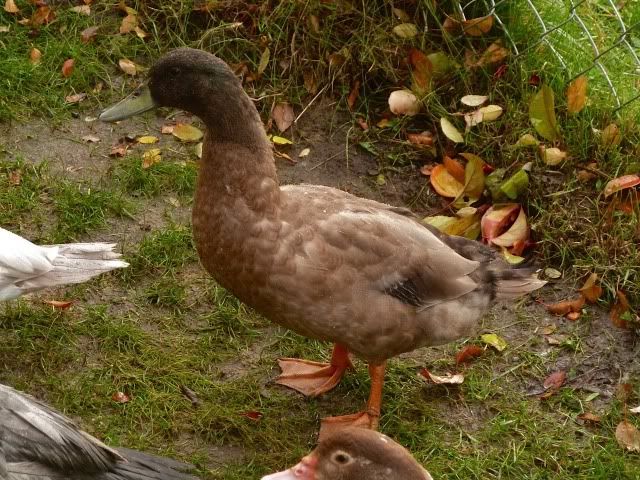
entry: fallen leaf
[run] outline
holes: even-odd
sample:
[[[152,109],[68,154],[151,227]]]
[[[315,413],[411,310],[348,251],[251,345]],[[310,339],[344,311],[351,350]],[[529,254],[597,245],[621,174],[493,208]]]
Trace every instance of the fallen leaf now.
[[[529,115],[531,123],[539,134],[546,139],[553,142],[559,138],[555,113],[554,96],[553,90],[547,85],[543,84],[540,89],[533,97],[529,105]]]
[[[478,110],[473,111],[464,114],[464,118],[466,126],[467,133],[471,128],[480,124],[483,120],[483,113]]]
[[[577,416],[577,418],[586,422],[593,423],[600,423],[602,419],[601,418],[600,416],[589,412],[585,412]]]
[[[272,135],[274,136],[270,136],[270,140],[276,145],[290,145],[294,143],[290,140],[284,137],[278,136]]]
[[[465,34],[474,37],[478,37],[483,35],[489,32],[493,26],[494,20],[493,15],[486,15],[488,16],[466,20],[461,22],[461,25]]]
[[[587,279],[584,284],[578,291],[584,296],[586,301],[590,303],[596,303],[602,294],[604,290],[597,284],[598,276],[596,273],[591,273]]]
[[[7,0],[5,2],[4,9],[7,13],[11,13],[13,14],[18,13],[21,11],[20,10],[16,5],[14,1],[15,0]]]
[[[493,206],[486,211],[482,218],[481,226],[483,239],[488,243],[490,243],[496,238],[506,231],[511,224],[518,218],[521,207],[519,204],[510,203],[508,204],[498,204]]]
[[[622,448],[632,452],[640,452],[640,431],[630,422],[624,420],[618,424],[615,432],[615,436],[618,443]]]
[[[618,146],[621,142],[622,137],[618,126],[614,123],[611,123],[602,130],[601,139],[603,146],[608,147]]]
[[[465,167],[461,163],[454,159],[445,155],[443,159],[443,164],[447,171],[459,182],[464,185],[465,183]]]
[[[551,374],[543,381],[543,386],[546,390],[551,388],[556,390],[560,388],[565,384],[566,380],[566,371],[559,370]]]
[[[89,16],[91,12],[90,6],[88,5],[82,5],[78,6],[75,6],[70,8],[69,10],[76,13],[83,15]]]
[[[586,76],[582,75],[571,82],[568,87],[566,92],[567,100],[567,109],[568,113],[573,114],[579,113],[583,109],[586,104],[587,83],[588,81]]]
[[[82,137],[82,139],[83,141],[89,143],[96,143],[100,142],[100,138],[94,135],[86,135]]]
[[[408,133],[407,136],[408,141],[414,145],[422,147],[432,147],[434,144],[434,138],[432,133],[428,131],[425,131],[421,133]]]
[[[508,345],[506,341],[501,337],[496,334],[491,333],[489,334],[485,334],[481,335],[481,341],[491,346],[500,352],[504,350]]]
[[[202,157],[203,146],[203,142],[200,142],[196,144],[194,148],[194,152],[197,158],[201,159]]]
[[[74,67],[74,59],[68,59],[64,61],[62,68],[62,75],[66,78],[67,78],[73,73]]]
[[[476,215],[451,217],[447,216],[436,215],[436,216],[425,217],[422,221],[426,224],[430,225],[436,228],[440,231],[448,235],[455,236],[459,236],[473,240],[474,240],[478,237],[480,229],[479,217]]]
[[[516,265],[521,263],[526,259],[523,257],[519,256],[512,253],[505,247],[501,247],[501,250],[504,258],[509,264]]]
[[[519,139],[514,146],[517,147],[524,147],[535,146],[539,145],[540,142],[533,135],[529,134],[523,134]]]
[[[527,173],[524,169],[520,169],[510,177],[499,185],[500,192],[510,199],[515,200],[521,195],[522,195],[527,191],[529,184],[529,177]]]
[[[466,95],[461,98],[461,103],[467,106],[473,107],[477,107],[483,104],[488,100],[488,96],[476,95]]]
[[[73,301],[63,301],[51,300],[47,300],[43,302],[53,307],[55,309],[65,310],[69,308],[70,308],[73,303]]]
[[[356,116],[356,121],[363,131],[365,131],[369,130],[369,127],[367,123],[363,117],[359,116],[357,118]]]
[[[42,54],[40,50],[34,47],[30,49],[29,54],[29,62],[33,65],[37,65],[41,63],[41,60]]]
[[[495,42],[493,42],[479,57],[475,52],[467,51],[465,63],[468,67],[482,67],[502,62],[509,54],[509,51],[503,46],[501,41],[499,40]]]
[[[138,18],[136,13],[130,13],[124,17],[119,28],[120,34],[126,34],[136,30],[135,29],[138,25]]]
[[[0,33],[8,33],[10,31],[10,27],[7,25],[0,25]]]
[[[553,279],[557,279],[562,277],[562,273],[558,270],[553,268],[545,268],[544,273],[547,278]]]
[[[129,59],[123,58],[118,61],[118,64],[120,68],[124,73],[129,75],[134,76],[137,74],[137,67],[135,63]]]
[[[161,150],[158,148],[153,148],[143,153],[142,158],[142,168],[147,169],[153,165],[159,163],[161,160]]]
[[[172,134],[174,129],[176,125],[174,124],[166,124],[161,127],[161,133],[164,134]]]
[[[240,414],[240,415],[250,419],[251,420],[255,421],[259,421],[263,416],[262,412],[256,411],[249,411],[241,413]]]
[[[21,184],[21,178],[22,173],[20,169],[16,169],[16,170],[11,171],[8,176],[9,183],[12,185],[17,186]]]
[[[557,325],[555,324],[551,324],[544,327],[543,326],[542,333],[544,335],[550,335],[554,333],[557,329]]]
[[[304,87],[311,95],[315,95],[318,91],[318,87],[316,77],[313,71],[309,70],[305,70],[303,73]]]
[[[436,384],[441,384],[458,385],[464,383],[464,375],[460,374],[447,374],[444,376],[438,376],[431,373],[425,368],[419,372],[419,378],[425,379],[430,381]]]
[[[393,33],[399,37],[403,39],[409,39],[414,37],[418,34],[418,30],[415,24],[411,23],[402,23],[393,27]]]
[[[257,71],[258,76],[262,75],[266,69],[269,63],[270,57],[270,49],[266,48],[263,52],[260,59]]]
[[[301,158],[305,157],[309,155],[311,150],[309,149],[311,148],[304,148],[303,151],[302,149],[298,155],[299,158]]]
[[[565,318],[571,321],[576,321],[580,318],[581,314],[581,312],[570,312],[565,315]]]
[[[120,144],[113,145],[110,151],[109,156],[120,157],[124,157],[129,147],[129,145],[122,143],[118,143]]]
[[[436,166],[435,164],[431,163],[430,164],[426,164],[421,167],[420,169],[420,173],[425,176],[429,176],[431,175],[433,170]]]
[[[43,5],[37,8],[28,22],[31,26],[36,27],[44,24],[48,24],[55,19],[55,13],[49,6]]]
[[[441,117],[440,120],[441,129],[447,138],[456,143],[464,143],[464,139],[460,133],[452,123],[445,117]]]
[[[610,311],[610,317],[612,322],[616,327],[621,328],[627,328],[627,324],[626,320],[622,318],[625,313],[629,310],[629,303],[627,298],[625,294],[621,290],[617,290],[616,295],[616,300],[613,306]]]
[[[434,67],[429,57],[419,50],[414,48],[412,48],[409,53],[409,60],[412,66],[411,74],[412,76],[412,81],[411,88],[418,96],[425,96],[431,89]]]
[[[153,144],[158,142],[159,141],[158,137],[147,135],[143,136],[141,136],[137,138],[137,142],[141,144]]]
[[[529,236],[529,229],[524,209],[521,208],[515,221],[508,230],[495,238],[491,239],[490,243],[504,247],[509,247],[518,241],[525,241]]]
[[[556,147],[548,148],[543,145],[539,145],[539,150],[545,164],[551,166],[555,166],[559,164],[566,159],[567,153],[563,151]]]
[[[475,345],[468,345],[457,353],[455,357],[455,361],[457,365],[469,362],[480,356],[484,353],[484,349],[482,347]]]
[[[360,92],[361,81],[359,80],[354,80],[352,88],[347,99],[347,104],[350,111],[352,112]]]
[[[191,403],[194,408],[196,408],[200,406],[201,402],[194,391],[184,385],[180,385],[180,389],[182,393]]]
[[[81,93],[80,93],[69,95],[65,97],[65,102],[71,104],[79,103],[80,102],[86,99],[87,95],[87,94],[83,92]]]
[[[438,165],[431,170],[430,180],[431,184],[438,194],[450,198],[455,198],[461,195],[464,190],[464,185],[456,180],[447,170],[443,165]]]
[[[580,182],[588,182],[593,180],[597,178],[597,174],[592,171],[590,171],[598,168],[597,162],[591,162],[585,166],[591,169],[591,170],[581,169],[578,170],[576,177]]]
[[[176,124],[171,133],[175,137],[184,142],[196,142],[200,141],[203,137],[203,132],[198,128],[190,124],[180,123]]]
[[[396,115],[402,115],[415,116],[420,110],[420,103],[416,95],[409,90],[398,90],[391,93],[388,100],[389,107],[392,113]]]
[[[482,116],[482,121],[487,122],[494,121],[502,115],[503,111],[502,107],[495,105],[489,105],[484,107],[479,108],[478,111]]]
[[[585,299],[582,295],[574,299],[562,301],[552,304],[546,306],[547,310],[551,313],[557,315],[566,315],[571,312],[580,312],[585,303]]]
[[[614,179],[608,182],[604,190],[604,194],[605,198],[619,191],[634,187],[640,184],[640,175],[634,174],[629,175],[625,175]]]
[[[630,414],[631,413],[635,413],[634,414],[640,413],[640,406],[637,407],[629,409]]]
[[[475,200],[479,199],[484,191],[485,183],[485,177],[483,168],[484,162],[481,158],[476,155],[469,153],[461,153],[460,155],[466,159],[467,163],[465,168],[464,187],[464,195],[467,195],[470,199]]]
[[[275,122],[277,127],[280,132],[283,132],[289,128],[295,119],[295,115],[293,109],[290,104],[286,103],[278,103],[272,108],[271,116]]]
[[[113,402],[120,403],[127,403],[131,400],[130,396],[122,392],[118,391],[113,394],[111,398]]]
[[[399,8],[398,8],[393,7],[392,10],[397,19],[403,22],[408,22],[410,18],[408,14],[403,10]]]
[[[100,27],[96,26],[92,26],[85,29],[81,32],[80,36],[82,43],[88,43],[94,39],[98,32]]]

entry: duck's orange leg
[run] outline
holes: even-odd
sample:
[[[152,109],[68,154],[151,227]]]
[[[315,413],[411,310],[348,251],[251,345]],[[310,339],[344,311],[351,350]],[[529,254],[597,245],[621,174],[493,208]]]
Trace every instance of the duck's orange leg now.
[[[290,358],[283,358],[278,360],[282,373],[276,380],[276,383],[289,387],[307,396],[316,396],[329,391],[338,385],[344,373],[347,369],[352,367],[347,348],[339,344],[335,343],[330,364],[300,359]]]
[[[358,413],[348,415],[333,417],[329,417],[322,419],[320,431],[320,439],[333,431],[348,427],[359,427],[377,430],[381,409],[383,387],[386,361],[379,365],[369,365],[369,372],[371,380],[371,388],[366,410]]]

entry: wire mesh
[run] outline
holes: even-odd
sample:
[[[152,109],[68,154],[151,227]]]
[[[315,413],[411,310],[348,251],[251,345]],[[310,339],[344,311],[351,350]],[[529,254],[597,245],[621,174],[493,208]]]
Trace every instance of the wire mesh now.
[[[580,75],[599,76],[599,83],[609,91],[614,103],[614,110],[618,111],[632,104],[640,107],[640,0],[531,0],[470,0],[458,5],[460,14],[464,19],[466,13],[481,4],[503,30],[506,40],[517,57],[539,55],[547,62],[546,51],[554,57],[566,73],[568,83]]]

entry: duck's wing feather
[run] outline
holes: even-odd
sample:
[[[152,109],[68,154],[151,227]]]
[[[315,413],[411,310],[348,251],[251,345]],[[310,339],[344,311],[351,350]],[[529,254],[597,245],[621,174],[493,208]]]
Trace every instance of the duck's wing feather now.
[[[480,262],[462,256],[429,229],[412,218],[407,210],[360,198],[332,188],[312,185],[283,187],[286,201],[298,204],[291,207],[298,211],[296,215],[307,220],[309,225],[313,225],[314,233],[302,247],[304,254],[300,260],[301,268],[321,268],[338,263],[356,269],[369,280],[371,288],[381,291],[409,305],[426,308],[432,305],[457,298],[476,289],[478,285],[471,275],[479,268]]]

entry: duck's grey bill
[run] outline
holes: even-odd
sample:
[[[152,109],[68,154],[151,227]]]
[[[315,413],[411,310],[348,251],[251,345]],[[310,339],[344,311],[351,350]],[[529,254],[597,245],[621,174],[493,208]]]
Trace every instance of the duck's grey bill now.
[[[159,106],[153,99],[149,89],[146,85],[141,87],[125,98],[116,104],[106,109],[99,115],[99,120],[107,122],[113,122],[122,120],[150,110]]]

